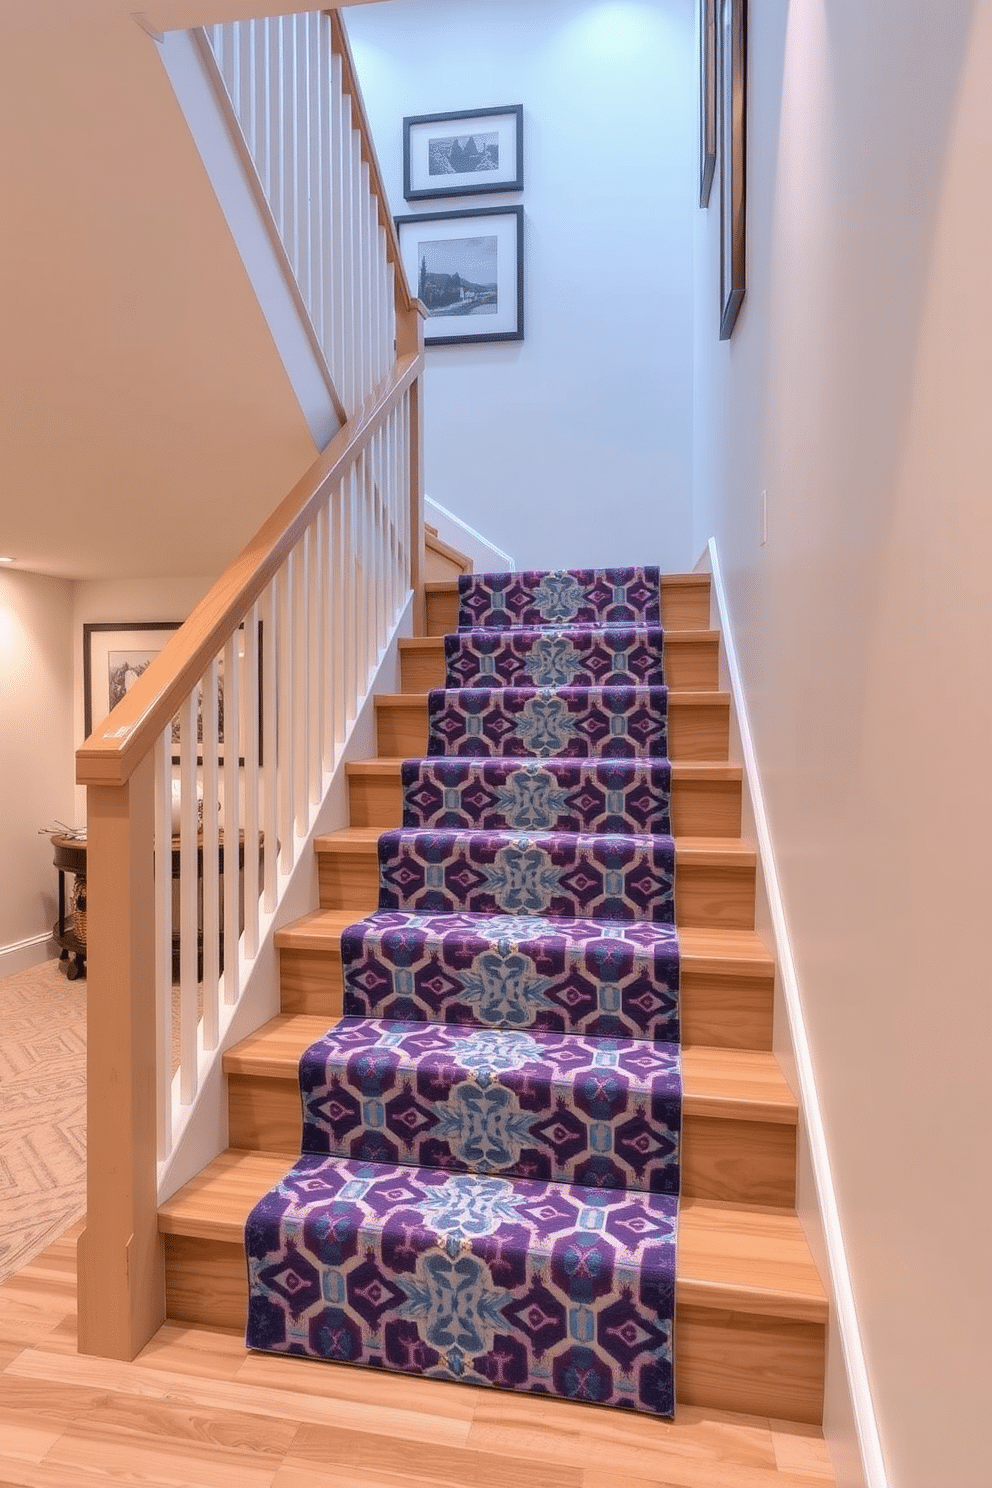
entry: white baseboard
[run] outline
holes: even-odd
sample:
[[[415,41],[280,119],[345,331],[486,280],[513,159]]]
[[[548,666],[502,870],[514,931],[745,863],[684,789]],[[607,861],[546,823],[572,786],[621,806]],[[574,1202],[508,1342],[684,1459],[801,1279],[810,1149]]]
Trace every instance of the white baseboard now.
[[[866,1488],[888,1488],[888,1479],[882,1452],[832,1176],[830,1159],[793,955],[738,656],[715,539],[711,538],[700,567],[708,568],[721,633],[725,663],[755,835],[761,875],[774,944],[779,983],[786,1012],[803,1123],[811,1163],[829,1275],[833,1321],[842,1352],[851,1408]]]
[[[0,948],[0,978],[16,974],[39,964],[55,955],[51,932],[26,939]]]
[[[472,560],[476,572],[499,572],[512,571],[514,567],[513,559],[454,514],[425,495],[425,519],[436,528],[441,539]]]

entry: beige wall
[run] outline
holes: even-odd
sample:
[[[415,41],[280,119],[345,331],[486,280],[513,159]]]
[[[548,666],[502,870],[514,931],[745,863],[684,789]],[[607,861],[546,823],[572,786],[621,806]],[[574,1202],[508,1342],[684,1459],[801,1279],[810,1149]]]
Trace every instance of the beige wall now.
[[[992,534],[988,450],[992,387],[992,140],[987,102],[992,81],[992,0],[947,0],[908,7],[903,0],[769,0],[750,6],[749,291],[732,343],[717,342],[717,208],[699,214],[696,372],[697,548],[714,532],[725,569],[870,1380],[890,1488],[984,1488],[992,1479],[988,1424],[990,1287],[988,1083],[992,981],[985,929],[992,901],[989,653]],[[760,543],[760,492],[768,490],[768,541]]]
[[[72,585],[65,581],[0,568],[0,977],[44,957],[47,949],[37,938],[49,935],[57,913],[57,878],[53,868],[51,843],[37,831],[57,818],[70,824],[73,810],[72,777]]]

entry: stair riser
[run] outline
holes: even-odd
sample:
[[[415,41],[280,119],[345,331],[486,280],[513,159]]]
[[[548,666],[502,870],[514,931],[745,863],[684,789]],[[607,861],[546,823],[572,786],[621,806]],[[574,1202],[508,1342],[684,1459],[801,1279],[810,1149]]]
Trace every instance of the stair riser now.
[[[669,581],[663,575],[660,590],[662,624],[666,629],[675,630],[707,629],[710,624],[710,604],[708,576],[690,584]],[[457,588],[441,592],[426,592],[427,634],[442,635],[457,629],[459,608]]]
[[[817,1424],[821,1420],[825,1346],[824,1327],[820,1324],[709,1308],[679,1300],[676,1336],[676,1376],[678,1399],[686,1404]],[[185,1236],[165,1235],[167,1314],[170,1320],[243,1331],[247,1314],[246,1266],[243,1245]]]
[[[683,1120],[682,1189],[684,1196],[736,1203],[790,1207],[795,1201],[795,1127],[775,1123],[741,1121],[687,1114]],[[240,1150],[278,1152],[296,1159],[301,1151],[302,1122],[299,1087],[294,1079],[231,1074],[228,1078],[231,1146]]]
[[[752,863],[730,867],[677,863],[675,892],[676,922],[679,926],[746,929],[754,926],[755,869]],[[369,913],[377,907],[379,891],[379,860],[373,848],[346,852],[318,853],[319,891],[321,908],[356,910],[356,916]]]
[[[729,702],[721,698],[711,703],[685,701],[670,692],[668,720],[670,758],[680,761],[721,761],[727,759],[729,750]],[[376,706],[378,751],[381,756],[393,758],[424,757],[428,746],[427,706],[422,698],[404,699],[380,699]]]
[[[681,1007],[683,1043],[728,1048],[767,1050],[772,1047],[772,983],[770,978],[724,977],[682,968]],[[283,949],[280,953],[281,1008],[284,1013],[307,1013],[334,1018],[341,1017],[343,996],[340,951],[335,941],[327,950]]]
[[[691,690],[714,690],[718,687],[719,665],[718,635],[714,632],[702,632],[697,636],[683,633],[667,638],[664,645],[665,680],[671,689]],[[422,640],[400,644],[401,664],[401,687],[404,692],[421,692],[445,686],[446,674],[443,637],[436,637],[426,643]]]
[[[715,781],[679,780],[677,775],[673,778],[671,803],[673,830],[676,836],[711,836],[738,837],[741,829],[741,785],[739,781]],[[402,821],[402,793],[398,769],[395,775],[362,774],[359,767],[349,774],[350,822],[351,826],[387,829],[397,827]]]

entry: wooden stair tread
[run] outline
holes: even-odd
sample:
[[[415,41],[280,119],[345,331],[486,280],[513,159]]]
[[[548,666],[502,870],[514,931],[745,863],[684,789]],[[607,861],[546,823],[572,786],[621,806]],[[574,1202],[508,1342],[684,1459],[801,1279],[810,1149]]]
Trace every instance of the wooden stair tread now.
[[[729,707],[730,699],[729,692],[716,689],[677,689],[669,688],[669,707],[676,704],[722,708]],[[374,697],[374,704],[376,708],[388,709],[397,707],[412,708],[421,707],[426,708],[428,700],[428,690],[416,691],[412,690],[395,693],[377,693]],[[439,638],[418,638],[425,639],[436,643]]]
[[[741,975],[772,975],[774,962],[771,953],[756,931],[741,929],[710,929],[694,927],[679,930],[683,964],[714,974]],[[342,931],[361,917],[356,911],[345,909],[319,909],[276,931],[275,944],[280,949],[315,950],[332,952],[337,949]]]
[[[741,867],[755,865],[756,853],[752,846],[737,838],[680,837],[675,839],[676,859],[685,865]],[[336,855],[363,852],[374,853],[383,829],[377,827],[346,827],[314,838],[315,850],[319,853]],[[428,828],[412,828],[408,830],[435,830]]]
[[[711,580],[709,573],[674,573],[660,575],[660,588],[704,589],[708,592]],[[424,586],[426,592],[439,594],[457,592],[458,584],[457,579],[427,581]],[[425,523],[425,530],[436,535],[437,529]]]
[[[664,645],[701,644],[716,645],[719,640],[719,630],[664,630]],[[444,636],[438,635],[421,636],[401,638],[398,643],[401,651],[414,652],[433,652],[443,649]]]
[[[826,1321],[827,1301],[798,1219],[795,1215],[714,1205],[686,1198],[680,1206],[677,1303],[817,1323]],[[158,1209],[160,1232],[242,1245],[244,1223],[250,1209],[289,1169],[284,1155],[226,1150]]]
[[[685,1112],[715,1119],[738,1119],[796,1125],[797,1103],[773,1055],[766,1052],[692,1046],[682,1049]],[[223,1058],[224,1073],[296,1081],[300,1054],[338,1021],[311,1014],[280,1014],[260,1029],[226,1051]]]
[[[721,761],[681,761],[671,760],[673,780],[701,780],[741,782],[743,774],[742,766]],[[378,777],[391,778],[398,775],[406,756],[380,757],[346,763],[347,778]],[[477,762],[484,765],[490,757],[454,756],[435,756],[434,758],[448,760],[455,759],[463,763]],[[569,763],[577,764],[598,762],[580,757],[570,757]],[[514,761],[521,764],[529,762],[539,765],[543,760],[526,757]],[[616,763],[608,759],[602,763]],[[630,763],[639,763],[635,758]]]

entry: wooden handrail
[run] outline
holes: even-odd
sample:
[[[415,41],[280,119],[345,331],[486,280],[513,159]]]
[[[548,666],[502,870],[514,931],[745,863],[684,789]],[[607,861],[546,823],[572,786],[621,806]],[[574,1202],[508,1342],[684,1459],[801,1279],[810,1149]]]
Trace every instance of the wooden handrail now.
[[[339,11],[328,10],[334,49],[342,58],[342,86],[351,98],[353,112],[358,123],[362,158],[369,167],[371,189],[376,199],[379,221],[385,232],[387,258],[395,269],[398,307],[408,311],[417,303],[410,290],[401,256],[399,242],[373,141],[372,133],[355,69],[353,56],[345,27]]]
[[[402,354],[383,383],[338,434],[235,559],[105,721],[76,753],[76,780],[80,785],[119,786],[125,784],[206,670],[209,663],[268,584],[314,518],[328,488],[350,467],[423,369],[423,352]],[[420,580],[415,561],[411,577],[415,588]]]

